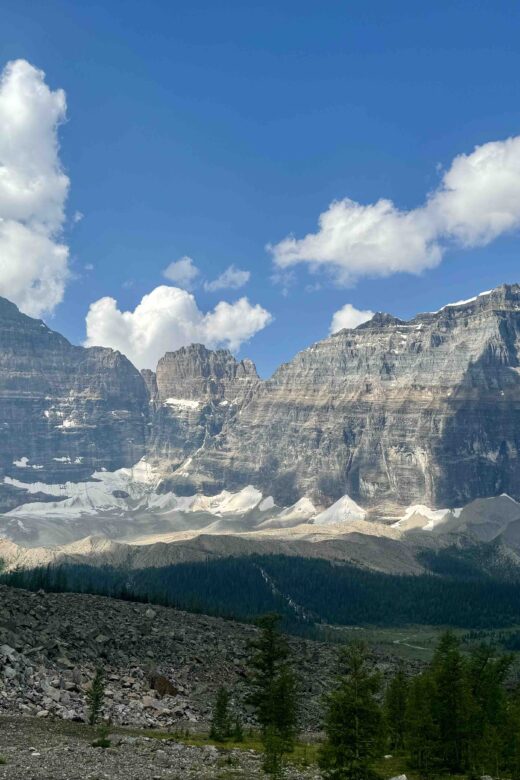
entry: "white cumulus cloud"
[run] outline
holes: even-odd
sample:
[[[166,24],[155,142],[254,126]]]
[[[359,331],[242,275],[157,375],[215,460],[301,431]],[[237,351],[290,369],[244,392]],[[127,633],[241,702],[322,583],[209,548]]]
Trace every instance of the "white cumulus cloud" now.
[[[166,351],[172,351],[190,343],[199,342],[210,348],[226,347],[235,352],[245,342],[271,322],[272,315],[258,304],[253,305],[244,297],[233,303],[219,302],[212,311],[205,313],[199,310],[194,295],[181,288],[163,285],[144,296],[133,311],[120,311],[114,298],[108,297],[102,298],[91,304],[86,319],[87,337],[86,346],[97,345],[111,347],[122,352],[139,368],[154,368]]]
[[[163,271],[163,276],[170,281],[185,288],[190,288],[199,274],[199,270],[195,265],[191,257],[185,256],[178,260],[170,263]]]
[[[346,328],[350,329],[355,328],[359,325],[369,320],[375,315],[371,310],[360,310],[356,308],[351,304],[347,303],[340,309],[333,314],[329,332],[332,334],[336,333],[341,330]]]
[[[238,289],[244,286],[250,280],[250,271],[240,269],[231,264],[225,271],[212,281],[204,283],[204,290],[211,292],[218,291],[224,289]]]
[[[391,200],[381,199],[372,204],[364,205],[347,198],[334,202],[319,217],[319,230],[300,239],[290,236],[273,246],[268,246],[276,264],[281,270],[305,262],[313,272],[321,268],[331,272],[339,284],[353,284],[360,276],[386,276],[396,272],[417,273],[440,264],[445,250],[451,246],[470,247],[486,245],[499,236],[520,228],[520,135],[502,141],[490,142],[475,148],[472,153],[457,156],[443,176],[438,188],[427,196],[424,204],[412,210],[399,210]]]
[[[66,118],[66,99],[63,90],[52,91],[45,82],[45,74],[24,60],[8,62],[0,76],[0,294],[12,300],[26,313],[35,316],[52,311],[62,299],[69,275],[68,260],[68,248],[60,240],[65,217],[65,204],[69,187],[69,179],[63,171],[59,157],[58,127]]]

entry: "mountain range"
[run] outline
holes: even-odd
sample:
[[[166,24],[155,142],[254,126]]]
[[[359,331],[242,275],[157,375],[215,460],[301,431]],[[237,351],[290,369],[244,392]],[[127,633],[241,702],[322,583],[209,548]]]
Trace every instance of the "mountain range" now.
[[[266,380],[260,379],[252,361],[194,344],[165,354],[154,371],[138,371],[123,354],[107,348],[74,346],[42,322],[22,314],[13,303],[0,298],[0,534],[5,537],[0,555],[8,560],[53,557],[57,548],[70,554],[88,554],[116,543],[143,549],[168,543],[170,553],[161,552],[161,561],[198,550],[282,546],[284,552],[324,548],[323,555],[365,562],[394,570],[413,570],[418,561],[408,550],[470,537],[487,542],[500,538],[511,554],[520,544],[520,285],[505,285],[406,322],[383,312],[356,328],[342,330],[299,353]]]

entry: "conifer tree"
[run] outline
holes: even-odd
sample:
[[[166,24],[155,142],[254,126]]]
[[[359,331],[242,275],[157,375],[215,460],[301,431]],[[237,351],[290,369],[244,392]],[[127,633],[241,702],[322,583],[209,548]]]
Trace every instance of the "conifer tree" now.
[[[428,778],[432,775],[436,766],[439,736],[438,729],[433,717],[432,708],[435,692],[432,676],[429,670],[419,675],[415,676],[410,684],[406,714],[406,724],[405,743],[410,760],[411,766],[419,771],[421,777]]]
[[[264,767],[269,774],[279,777],[282,770],[284,754],[293,751],[296,732],[296,684],[294,674],[289,663],[289,650],[287,642],[279,630],[279,615],[266,615],[258,621],[261,630],[258,638],[250,643],[250,653],[248,682],[250,687],[249,701],[254,708],[256,717],[261,728],[265,754]]]
[[[459,641],[452,632],[446,632],[441,638],[433,658],[431,674],[434,687],[434,694],[432,702],[432,713],[439,735],[437,758],[443,769],[456,774],[464,771],[468,764],[469,754],[470,723],[472,704],[466,664],[461,654]]]
[[[228,690],[223,685],[218,690],[213,711],[211,727],[210,733],[210,737],[220,742],[224,742],[231,736],[232,730],[231,720],[229,710],[230,695]]]
[[[510,774],[514,778],[520,777],[520,687],[517,687],[509,696],[507,700],[506,718],[506,722],[503,735],[503,766]]]
[[[484,774],[489,772],[493,774],[498,773],[504,751],[504,739],[507,717],[507,699],[504,683],[513,660],[511,655],[498,655],[492,646],[480,645],[471,652],[468,668],[468,676],[472,702],[470,723],[469,766],[472,770]]]
[[[372,762],[381,752],[383,740],[383,717],[378,698],[381,687],[380,676],[368,667],[365,645],[356,642],[349,645],[342,651],[340,659],[340,672],[335,689],[326,698],[327,706],[325,720],[326,741],[320,751],[319,762],[324,777],[328,780],[369,780],[377,776],[371,767]]]
[[[384,709],[386,728],[389,740],[389,746],[391,750],[400,751],[404,748],[406,725],[406,717],[409,689],[409,684],[408,679],[401,664],[388,686],[385,694]]]
[[[95,726],[99,718],[103,704],[105,688],[104,672],[99,666],[96,670],[95,675],[89,688],[86,695],[89,709],[88,721],[90,726]]]
[[[505,683],[512,661],[511,656],[498,655],[492,647],[482,645],[472,650],[468,658],[463,658],[457,637],[448,632],[441,637],[430,668],[414,679],[411,684],[408,701],[405,744],[409,754],[411,766],[419,771],[422,777],[428,777],[435,773],[458,774],[469,772],[471,776],[498,775],[505,767],[514,778],[520,767],[520,700],[507,696]]]

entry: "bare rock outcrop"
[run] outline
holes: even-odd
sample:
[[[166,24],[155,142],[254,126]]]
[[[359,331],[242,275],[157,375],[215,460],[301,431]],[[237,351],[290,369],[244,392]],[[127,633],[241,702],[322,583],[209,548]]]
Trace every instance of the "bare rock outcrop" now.
[[[166,474],[180,465],[191,455],[220,433],[225,422],[234,417],[247,401],[260,383],[254,364],[248,359],[237,361],[228,350],[210,351],[200,344],[193,344],[173,352],[169,352],[159,361],[155,375],[148,373],[146,377],[152,400],[153,412],[148,448],[150,455],[164,462]]]
[[[22,314],[15,305],[0,298],[0,476],[23,482],[61,482],[84,479],[97,469],[111,470],[133,464],[144,455],[148,402],[148,395],[143,379],[131,363],[120,352],[96,347],[87,349],[70,344],[64,337],[48,328],[43,322]],[[8,508],[17,504],[16,485],[4,482],[1,486]]]
[[[343,330],[299,353],[293,360],[279,368],[271,379],[258,385],[238,415],[227,421],[221,433],[205,443],[191,464],[192,479],[201,486],[233,489],[249,483],[274,495],[279,504],[289,504],[305,494],[326,505],[346,493],[363,506],[380,507],[383,513],[395,505],[462,506],[473,498],[504,493],[520,498],[520,285],[505,285],[469,301],[446,306],[436,313],[422,314],[407,322],[381,314],[355,329]]]

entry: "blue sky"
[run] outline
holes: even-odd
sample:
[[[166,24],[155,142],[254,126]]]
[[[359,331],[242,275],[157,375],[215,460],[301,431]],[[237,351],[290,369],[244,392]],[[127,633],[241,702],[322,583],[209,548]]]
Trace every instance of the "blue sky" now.
[[[265,249],[292,234],[298,239],[317,231],[318,218],[332,201],[347,198],[365,205],[389,198],[401,212],[421,207],[458,154],[470,155],[477,146],[519,135],[520,7],[516,2],[302,2],[133,2],[94,2],[3,0],[0,34],[0,70],[10,60],[23,59],[45,72],[47,87],[67,93],[67,121],[59,129],[61,164],[71,182],[60,240],[69,246],[71,272],[62,300],[44,319],[78,344],[85,340],[85,317],[92,302],[111,295],[120,310],[133,311],[145,294],[166,283],[162,270],[185,255],[200,269],[192,290],[201,312],[211,311],[220,300],[232,303],[243,295],[269,312],[274,320],[241,347],[238,354],[253,357],[263,375],[314,341],[327,335],[333,314],[347,303],[361,310],[385,310],[405,318],[506,282],[519,281],[520,238],[516,223],[487,240],[454,240],[453,220],[440,230],[443,260],[419,273],[364,273],[362,257],[354,277],[338,279],[337,264],[297,260],[287,269],[273,269],[273,254]],[[250,272],[249,282],[240,289],[205,290],[203,283],[215,279],[231,265]],[[289,285],[272,279],[290,272]]]

